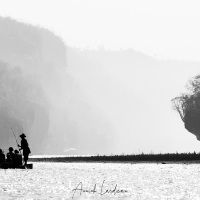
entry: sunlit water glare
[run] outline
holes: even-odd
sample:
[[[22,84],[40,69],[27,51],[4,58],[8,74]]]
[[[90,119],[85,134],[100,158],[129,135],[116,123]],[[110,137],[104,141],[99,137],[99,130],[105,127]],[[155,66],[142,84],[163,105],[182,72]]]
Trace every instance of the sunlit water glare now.
[[[164,165],[160,164],[139,164],[89,163],[34,163],[34,168],[31,170],[15,169],[0,170],[0,199],[73,199],[92,199],[97,200],[101,199],[105,200],[110,199],[162,199],[200,199],[200,166],[197,164],[168,164]],[[92,191],[96,183],[96,192],[87,192],[73,191],[76,188],[81,188],[80,182],[82,185],[82,189]],[[115,186],[119,192],[104,192],[114,190]]]

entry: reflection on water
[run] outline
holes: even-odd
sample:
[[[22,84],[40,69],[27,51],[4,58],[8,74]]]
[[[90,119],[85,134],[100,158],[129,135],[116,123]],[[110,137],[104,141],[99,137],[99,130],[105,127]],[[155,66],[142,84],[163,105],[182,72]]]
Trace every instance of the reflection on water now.
[[[78,199],[128,199],[200,199],[200,169],[198,164],[168,164],[164,165],[160,164],[115,164],[103,163],[101,164],[95,163],[34,163],[34,169],[30,170],[25,170],[19,169],[15,170],[11,169],[6,170],[0,169],[0,199],[72,199],[73,195],[75,200]]]

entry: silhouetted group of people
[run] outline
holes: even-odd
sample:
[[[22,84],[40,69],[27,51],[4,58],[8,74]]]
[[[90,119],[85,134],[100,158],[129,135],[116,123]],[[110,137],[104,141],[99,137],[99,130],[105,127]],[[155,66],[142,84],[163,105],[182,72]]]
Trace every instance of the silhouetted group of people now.
[[[19,152],[20,151],[23,150],[24,163],[23,164],[26,165],[27,165],[28,157],[31,152],[27,141],[25,138],[27,136],[23,133],[20,135],[21,139],[21,145],[18,145],[18,147],[20,147],[19,151],[12,148],[14,147],[9,147],[9,152],[5,155],[2,150],[1,148],[0,151],[0,163],[6,163],[10,166],[13,167],[17,166],[22,165],[22,157],[21,153]]]
[[[15,150],[11,147],[10,146],[9,151],[6,155],[6,157],[2,150],[1,148],[0,151],[0,163],[5,163],[5,162],[11,166],[15,166],[22,165],[22,158],[21,153],[20,155],[18,150],[13,151]]]

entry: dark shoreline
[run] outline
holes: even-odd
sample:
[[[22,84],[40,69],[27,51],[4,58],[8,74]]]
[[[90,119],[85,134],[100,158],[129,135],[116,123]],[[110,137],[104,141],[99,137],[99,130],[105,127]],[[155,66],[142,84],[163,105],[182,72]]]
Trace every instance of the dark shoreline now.
[[[29,161],[34,162],[63,162],[67,163],[76,162],[99,163],[97,162],[104,163],[154,163],[160,163],[164,164],[171,163],[200,163],[200,153],[194,153],[189,153],[163,154],[147,154],[127,155],[115,155],[105,156],[107,155],[99,156],[76,156],[56,157],[29,158]]]

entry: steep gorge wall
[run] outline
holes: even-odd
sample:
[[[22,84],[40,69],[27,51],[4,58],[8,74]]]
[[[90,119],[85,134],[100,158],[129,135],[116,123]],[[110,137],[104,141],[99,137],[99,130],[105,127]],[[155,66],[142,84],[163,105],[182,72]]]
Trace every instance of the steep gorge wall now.
[[[9,18],[0,18],[0,59],[2,63],[0,67],[5,73],[4,79],[7,79],[7,82],[3,81],[3,74],[1,81],[9,84],[5,84],[4,91],[7,95],[7,109],[8,113],[11,113],[11,107],[8,103],[12,99],[8,94],[10,90],[13,98],[12,103],[12,114],[16,116],[14,120],[10,115],[10,120],[6,120],[7,124],[2,121],[1,126],[5,127],[1,131],[1,136],[8,139],[1,143],[1,145],[4,149],[6,145],[13,145],[11,131],[9,128],[12,127],[17,133],[24,132],[28,134],[32,150],[35,153],[39,153],[44,150],[44,146],[43,142],[48,132],[49,126],[50,111],[52,106],[51,97],[52,95],[56,96],[55,91],[58,91],[60,84],[60,74],[65,73],[66,61],[66,49],[65,45],[60,38],[56,36],[48,30],[21,23],[18,22]],[[14,82],[17,83],[15,88],[10,84]],[[20,91],[21,92],[20,96],[13,95]],[[29,116],[30,114],[32,120],[27,123]],[[27,109],[27,114],[20,114]],[[6,110],[5,105],[0,108]],[[5,115],[2,115],[1,118],[4,119]],[[31,104],[28,108],[28,103]]]
[[[5,87],[0,87],[0,93],[6,94],[0,98],[0,111],[1,115],[0,120],[0,148],[6,150],[10,146],[16,147],[15,140],[12,134],[11,127],[12,127],[17,136],[22,132],[26,133],[33,154],[82,154],[105,153],[110,147],[107,139],[111,133],[111,128],[105,117],[97,107],[89,105],[87,101],[88,97],[80,88],[73,79],[67,72],[67,48],[62,39],[57,36],[53,33],[43,28],[33,26],[19,22],[9,18],[0,18],[0,81]],[[74,62],[80,58],[78,55],[74,60]]]

